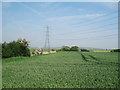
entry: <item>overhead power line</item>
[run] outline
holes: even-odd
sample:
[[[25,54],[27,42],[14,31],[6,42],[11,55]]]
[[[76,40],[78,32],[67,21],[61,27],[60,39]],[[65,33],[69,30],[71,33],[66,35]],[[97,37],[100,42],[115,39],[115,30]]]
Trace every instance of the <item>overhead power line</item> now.
[[[90,37],[83,38],[73,39],[53,39],[56,40],[81,40],[94,38],[91,40],[101,38],[107,38],[113,36],[117,36],[119,34],[111,34],[109,35],[100,36]]]
[[[82,29],[85,31],[90,31],[91,30],[96,31],[99,29],[106,27],[106,26],[118,24],[119,23],[110,23],[110,24],[98,26],[98,27],[87,29]],[[72,33],[72,34],[75,33],[82,32],[80,30],[78,31],[79,30],[75,31],[77,30],[69,32],[58,34],[54,34],[57,35],[64,35]],[[97,30],[96,30],[96,29],[97,29]]]
[[[101,20],[98,20],[94,21],[96,20],[92,20],[92,21],[88,23],[84,23],[77,26],[85,26],[93,24],[97,22],[104,21],[111,21],[116,19],[119,18],[115,16],[116,17],[107,18],[103,18],[105,19],[97,18]]]
[[[101,32],[110,31],[116,28],[110,28],[110,29],[99,31],[101,30],[97,31],[97,30],[84,32],[80,32],[79,34],[83,34],[94,33]],[[78,33],[77,32],[77,34],[78,34]]]
[[[108,16],[116,13],[116,15],[118,11],[115,11],[108,13],[102,16],[98,16],[100,17],[98,18],[98,17],[93,18],[89,20],[87,20],[87,22],[91,22],[95,20],[99,20],[99,19],[100,18],[104,18],[105,16],[109,17]],[[83,21],[75,24],[86,23],[85,19],[84,21]]]
[[[104,22],[107,21],[108,22],[114,20],[114,19],[117,19],[116,15],[115,17],[108,17],[108,18],[104,18],[104,16],[107,16],[114,14],[118,11],[111,12],[106,14],[106,15],[103,16],[100,16],[101,18],[96,17],[96,18],[92,18],[93,19],[87,20],[87,24],[85,20],[85,23],[82,24],[82,25],[79,25],[79,26],[88,26],[88,25],[94,25],[95,24],[95,22],[99,22],[100,23],[100,21],[104,21]],[[101,29],[101,28],[104,28],[106,26],[117,24],[117,22],[116,23],[108,24],[107,25],[102,25],[95,28],[90,28],[90,29],[83,29],[83,31],[89,31],[89,30],[93,30],[94,31],[94,29],[98,29],[98,28]],[[73,34],[73,33],[78,33],[76,31],[81,32],[80,30],[75,30],[70,32],[61,33],[61,34],[55,34],[55,35],[65,35],[65,34],[69,34],[72,33]],[[102,24],[103,22],[101,22]],[[102,19],[101,18],[102,18]],[[100,19],[100,20],[99,19]],[[99,21],[98,20],[99,20]]]

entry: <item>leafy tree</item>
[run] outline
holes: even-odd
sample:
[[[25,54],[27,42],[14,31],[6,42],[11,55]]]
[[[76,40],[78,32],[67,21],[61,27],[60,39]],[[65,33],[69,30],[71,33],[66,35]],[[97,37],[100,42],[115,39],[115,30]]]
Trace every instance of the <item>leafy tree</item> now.
[[[22,43],[16,42],[15,41],[8,43],[4,42],[2,45],[2,57],[5,58],[11,57],[22,56],[30,56],[30,52],[29,48]]]
[[[29,45],[30,41],[29,41],[24,38],[25,39],[19,38],[17,41],[17,42],[22,43],[27,47],[29,47]]]
[[[72,46],[70,49],[70,51],[78,51],[79,49],[79,47],[77,46]]]
[[[112,50],[110,51],[112,52],[120,52],[120,49],[114,49]]]
[[[85,49],[81,49],[82,52],[89,52],[89,50]]]
[[[2,43],[0,43],[0,59],[1,61],[2,53]]]
[[[68,46],[62,46],[61,50],[66,51],[70,51],[70,47]]]
[[[51,51],[55,51],[55,49],[51,49]]]

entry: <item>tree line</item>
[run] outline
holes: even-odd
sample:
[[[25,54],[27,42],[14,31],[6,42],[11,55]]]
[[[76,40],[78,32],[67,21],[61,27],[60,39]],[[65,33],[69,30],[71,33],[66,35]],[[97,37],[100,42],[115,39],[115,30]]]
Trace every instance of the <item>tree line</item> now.
[[[61,50],[66,51],[78,51],[79,49],[79,47],[77,46],[73,46],[71,47],[67,46],[63,46],[62,45]]]
[[[2,58],[17,57],[18,56],[30,56],[30,54],[31,56],[29,47],[30,41],[27,41],[29,40],[19,38],[17,41],[14,41],[7,43],[6,42],[2,43],[2,46],[1,45],[0,46],[1,47],[3,48],[2,49],[0,48],[0,52],[0,56],[2,56]],[[58,51],[77,51],[90,52],[90,50],[84,49],[79,49],[79,47],[77,46],[71,46],[73,47],[66,46],[62,46],[61,49],[55,50]],[[37,49],[33,52],[36,56],[36,53],[42,52],[40,53],[44,52],[43,51],[42,47],[41,49]],[[112,50],[110,51],[112,52],[120,52],[120,49],[114,49]],[[53,52],[53,49],[52,50]]]

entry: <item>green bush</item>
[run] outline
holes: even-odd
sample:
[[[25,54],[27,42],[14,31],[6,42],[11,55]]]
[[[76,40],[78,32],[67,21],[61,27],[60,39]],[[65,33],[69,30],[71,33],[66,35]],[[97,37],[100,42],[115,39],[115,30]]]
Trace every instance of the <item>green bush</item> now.
[[[23,43],[16,42],[15,41],[8,43],[4,42],[2,45],[2,58],[6,58],[20,56],[30,56],[30,51],[28,47],[27,49],[27,45],[26,47]]]
[[[0,42],[0,60],[2,56],[2,44]]]
[[[79,47],[77,46],[72,46],[70,49],[70,51],[78,51],[79,49]]]
[[[94,52],[94,50],[92,49],[90,49],[89,52]]]
[[[51,49],[51,51],[55,51],[55,49]]]
[[[112,52],[120,52],[120,49],[114,49],[112,50],[110,51]]]
[[[61,50],[61,49],[57,49],[56,52],[62,51]]]
[[[62,46],[61,50],[66,51],[70,51],[70,47],[68,46]]]
[[[89,52],[89,50],[85,49],[81,49],[82,52]]]

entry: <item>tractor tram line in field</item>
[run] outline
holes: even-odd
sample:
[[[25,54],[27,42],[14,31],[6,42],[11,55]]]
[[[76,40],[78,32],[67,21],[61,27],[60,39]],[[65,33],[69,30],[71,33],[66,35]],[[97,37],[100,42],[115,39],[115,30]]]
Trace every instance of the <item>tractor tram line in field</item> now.
[[[91,56],[91,59],[89,60],[93,61],[93,59],[96,64],[107,65],[118,65],[120,63],[116,62],[112,62],[106,61],[108,62],[104,61],[101,61],[101,60],[93,56],[88,54],[90,58]],[[104,58],[102,59],[104,60]]]
[[[82,56],[83,60],[87,62],[88,61],[84,55],[82,53],[81,56]]]
[[[118,62],[108,62],[104,61],[104,62],[99,60],[98,58],[94,57],[94,56],[84,52],[85,53],[82,53],[80,52],[82,59],[86,62],[88,62],[93,64],[97,64],[101,65],[99,64],[104,65],[117,65],[117,67],[120,63]]]
[[[84,53],[80,53],[82,57],[85,62],[93,62],[91,63],[95,62],[99,62],[97,61],[98,59],[91,55]]]
[[[93,57],[95,56],[89,55],[92,59],[97,60],[97,58]]]

